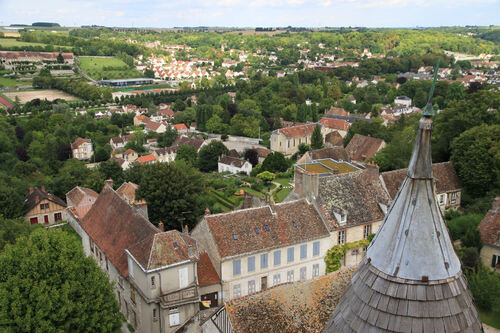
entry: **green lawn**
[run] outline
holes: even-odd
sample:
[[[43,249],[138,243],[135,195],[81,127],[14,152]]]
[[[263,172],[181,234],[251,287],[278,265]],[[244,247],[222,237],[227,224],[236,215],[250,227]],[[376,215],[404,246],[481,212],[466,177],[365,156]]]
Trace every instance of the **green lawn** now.
[[[478,309],[481,321],[486,324],[495,328],[500,329],[500,313],[486,312],[483,311]]]
[[[292,188],[282,188],[273,194],[274,199],[276,203],[282,202],[284,199],[290,192]]]
[[[275,182],[277,182],[283,186],[289,186],[290,179],[288,178],[277,178],[276,177]]]
[[[96,80],[105,79],[117,79],[134,78],[143,77],[143,74],[134,69],[129,68],[123,61],[115,57],[104,58],[94,57],[79,57],[80,67],[82,71],[91,77]],[[112,67],[116,69],[105,69],[105,67]]]
[[[45,46],[48,44],[39,43],[35,43],[19,41],[13,38],[0,38],[0,49],[1,47],[5,47],[24,46]]]
[[[5,78],[0,78],[0,87],[9,87],[25,85],[29,85],[29,83],[24,81],[18,81],[13,79]]]

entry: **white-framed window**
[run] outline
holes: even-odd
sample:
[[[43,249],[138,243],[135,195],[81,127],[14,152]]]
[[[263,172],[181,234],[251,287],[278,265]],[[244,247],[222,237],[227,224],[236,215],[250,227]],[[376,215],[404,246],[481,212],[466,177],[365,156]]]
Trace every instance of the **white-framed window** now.
[[[300,246],[300,259],[306,259],[307,257],[307,244],[304,244]]]
[[[247,271],[250,272],[254,272],[255,270],[255,256],[251,256],[253,257],[249,257],[247,263],[248,264],[247,267]]]
[[[306,268],[305,266],[300,268],[300,279],[301,281],[306,279],[307,277],[307,266]]]
[[[457,193],[455,192],[454,191],[451,195],[451,203],[455,203],[457,199]]]
[[[266,252],[265,254],[261,254],[260,259],[260,268],[263,269],[267,268],[268,266],[268,255]]]
[[[237,259],[239,260],[233,260],[233,276],[235,276],[241,274],[241,260]]]
[[[278,250],[274,252],[274,266],[279,266],[281,263],[281,250]]]
[[[289,270],[288,272],[287,270],[287,282],[293,282],[294,280],[294,272],[293,270]]]
[[[338,232],[338,244],[345,244],[345,239],[346,231],[344,230],[342,230]]]
[[[249,280],[248,283],[248,294],[256,293],[255,292],[255,280]]]
[[[171,327],[174,326],[176,326],[180,324],[180,313],[178,312],[174,312],[176,313],[170,313],[169,316],[169,323]]]
[[[179,288],[183,288],[187,286],[188,284],[188,268],[186,267],[182,268],[180,268],[178,272],[179,272]]]
[[[312,272],[312,276],[315,277],[319,276],[319,264],[313,264]]]
[[[439,204],[442,205],[444,204],[445,195],[444,194],[440,194],[442,195],[439,195]]]
[[[365,225],[364,228],[364,239],[368,239],[368,237],[371,233],[371,225]]]
[[[233,298],[236,298],[241,297],[241,286],[240,284],[236,284],[234,285],[233,286]]]
[[[320,243],[321,242],[317,241],[313,243],[313,256],[318,256],[320,253]]]
[[[291,247],[287,249],[287,263],[293,262],[294,260],[294,247]]]
[[[275,274],[273,276],[273,285],[277,285],[281,283],[281,274],[279,273]]]

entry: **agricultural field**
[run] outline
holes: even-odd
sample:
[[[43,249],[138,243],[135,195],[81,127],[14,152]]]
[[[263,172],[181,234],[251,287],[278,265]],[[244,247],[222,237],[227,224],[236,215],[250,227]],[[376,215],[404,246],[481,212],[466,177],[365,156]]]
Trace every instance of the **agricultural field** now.
[[[13,47],[32,46],[46,46],[47,44],[40,43],[36,43],[19,41],[13,38],[0,38],[0,49],[2,49],[2,47],[7,48]]]
[[[0,78],[0,88],[3,87],[12,87],[19,86],[30,85],[30,83],[25,81],[20,81],[8,78]]]
[[[79,57],[80,67],[83,72],[92,78],[96,80],[107,79],[117,79],[136,78],[143,77],[143,74],[134,69],[129,67],[121,60],[115,57]]]
[[[37,98],[42,99],[46,99],[50,101],[57,99],[62,99],[70,101],[71,100],[78,100],[78,98],[58,90],[51,89],[49,90],[39,90],[27,91],[5,92],[3,93],[6,97],[13,101],[18,97],[21,104],[23,104],[27,102]]]

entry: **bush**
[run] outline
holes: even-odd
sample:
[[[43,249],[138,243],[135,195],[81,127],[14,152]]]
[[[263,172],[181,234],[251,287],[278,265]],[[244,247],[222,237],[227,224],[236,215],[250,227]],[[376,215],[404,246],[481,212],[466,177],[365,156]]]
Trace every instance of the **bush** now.
[[[481,309],[487,311],[492,311],[498,313],[500,312],[500,274],[491,271],[486,267],[481,267],[477,272],[471,271],[468,272],[467,277],[470,289],[473,295],[476,305]]]
[[[468,214],[456,217],[447,222],[451,237],[454,240],[462,239],[465,235],[469,229],[476,229],[483,217],[482,215],[476,214]]]

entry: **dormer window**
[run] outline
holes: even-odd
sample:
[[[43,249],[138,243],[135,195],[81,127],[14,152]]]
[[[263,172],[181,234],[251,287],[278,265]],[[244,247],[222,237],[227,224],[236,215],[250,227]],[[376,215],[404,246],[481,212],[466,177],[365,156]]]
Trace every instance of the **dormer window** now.
[[[178,242],[174,242],[173,244],[175,249],[177,249],[179,246]]]

